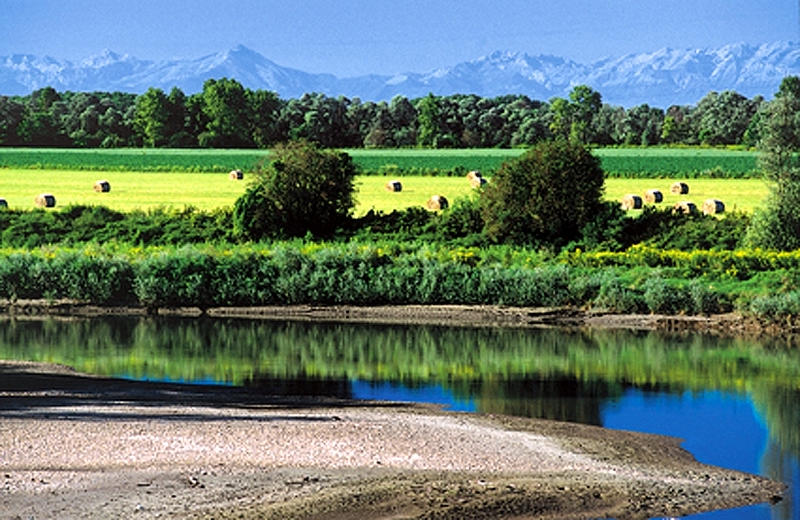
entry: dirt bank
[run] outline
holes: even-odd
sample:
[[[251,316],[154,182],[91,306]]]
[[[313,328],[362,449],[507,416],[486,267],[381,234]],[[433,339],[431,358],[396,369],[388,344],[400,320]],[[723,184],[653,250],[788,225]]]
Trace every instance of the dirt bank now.
[[[484,305],[393,305],[359,306],[337,305],[302,305],[212,308],[201,310],[197,308],[170,308],[150,309],[132,306],[98,306],[67,300],[20,300],[12,302],[0,300],[0,316],[15,318],[46,316],[59,317],[89,317],[115,315],[135,315],[198,316],[285,320],[313,320],[416,324],[437,324],[454,326],[573,327],[682,331],[728,334],[757,333],[786,333],[790,330],[773,330],[738,314],[721,314],[706,316],[639,314],[616,314],[598,311],[588,311],[572,307],[543,308]]]
[[[291,399],[260,395],[249,389],[123,381],[78,374],[62,366],[0,361],[0,517],[9,518],[631,518],[674,516],[779,499],[785,486],[760,477],[703,465],[682,449],[676,439],[563,423],[497,416],[449,413],[430,407],[320,399]]]

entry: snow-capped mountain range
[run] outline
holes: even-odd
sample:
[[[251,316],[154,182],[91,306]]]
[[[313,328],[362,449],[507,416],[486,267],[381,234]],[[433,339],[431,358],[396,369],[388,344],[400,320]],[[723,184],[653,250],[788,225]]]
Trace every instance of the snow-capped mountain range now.
[[[177,86],[187,94],[200,92],[206,79],[234,78],[248,88],[270,90],[285,99],[300,97],[307,92],[377,101],[390,99],[397,94],[412,98],[428,95],[476,94],[486,98],[507,94],[525,94],[533,99],[548,100],[555,96],[565,97],[575,85],[585,84],[600,92],[605,103],[629,107],[645,103],[665,109],[674,104],[693,105],[711,91],[733,90],[747,97],[762,96],[770,100],[785,76],[800,74],[800,44],[779,42],[757,46],[739,43],[713,49],[661,49],[654,52],[608,58],[585,64],[550,55],[530,55],[519,52],[498,52],[470,61],[425,73],[410,72],[393,76],[379,75],[339,78],[331,74],[315,74],[281,66],[244,45],[200,58],[155,62],[107,51],[79,62],[65,61],[46,56],[16,55],[0,57],[0,95],[24,95],[48,85],[60,91],[119,91],[142,93],[152,86],[168,91]]]

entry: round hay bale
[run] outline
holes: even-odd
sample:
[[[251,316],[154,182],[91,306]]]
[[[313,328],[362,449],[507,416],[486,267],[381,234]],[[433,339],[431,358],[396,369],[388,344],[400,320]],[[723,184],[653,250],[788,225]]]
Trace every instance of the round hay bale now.
[[[55,197],[51,194],[40,194],[35,197],[34,202],[37,207],[48,208],[55,207],[56,203]]]
[[[672,194],[689,194],[689,188],[687,184],[683,182],[676,182],[672,184],[672,185],[670,190]]]
[[[243,173],[241,170],[235,169],[237,170],[232,170],[229,174],[229,179],[232,180],[242,180],[243,178]]]
[[[400,181],[398,180],[392,180],[388,182],[385,184],[386,191],[393,192],[401,192],[402,190],[402,185]]]
[[[644,195],[644,199],[645,203],[655,204],[656,203],[661,203],[663,200],[663,195],[661,191],[656,189],[651,189],[646,191]]]
[[[104,180],[99,180],[94,183],[94,184],[93,188],[95,192],[98,192],[105,193],[110,191],[110,184],[108,181]]]
[[[8,208],[8,204],[6,200],[7,199],[0,198],[0,209],[6,209]]]
[[[471,181],[476,178],[481,178],[482,176],[481,172],[477,170],[474,170],[467,173],[466,178],[470,181]]]
[[[470,184],[473,189],[479,188],[486,184],[487,180],[484,178],[480,176],[476,176],[469,179]]]
[[[674,213],[680,213],[688,215],[693,214],[697,212],[697,207],[693,202],[687,201],[682,201],[675,204],[672,211]]]
[[[432,210],[443,210],[448,207],[448,203],[447,199],[443,196],[438,195],[434,195],[427,201],[426,205],[427,209]]]
[[[702,212],[705,214],[719,214],[725,212],[725,206],[723,202],[719,200],[715,199],[706,199],[702,205]]]
[[[621,203],[622,209],[627,210],[641,209],[643,205],[641,197],[637,195],[633,194],[628,194],[623,197]]]

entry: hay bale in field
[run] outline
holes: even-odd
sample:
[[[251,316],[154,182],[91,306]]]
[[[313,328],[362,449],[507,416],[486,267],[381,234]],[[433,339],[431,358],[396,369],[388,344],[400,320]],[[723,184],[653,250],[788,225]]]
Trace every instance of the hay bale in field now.
[[[235,169],[237,170],[232,170],[229,174],[229,179],[232,180],[242,180],[243,178],[243,173],[241,170]]]
[[[641,209],[643,204],[642,203],[642,199],[640,196],[633,194],[628,194],[623,197],[621,203],[622,209],[625,210]]]
[[[719,214],[725,212],[725,206],[723,202],[719,200],[715,199],[706,199],[702,205],[702,212],[705,214]]]
[[[474,170],[467,173],[466,178],[470,181],[471,181],[475,178],[481,178],[482,176],[481,172],[478,170]]]
[[[400,181],[398,180],[392,180],[388,182],[385,184],[386,191],[393,192],[401,192],[402,190],[402,185]]]
[[[676,182],[672,184],[672,185],[670,190],[672,194],[689,194],[689,188],[687,184],[683,182]]]
[[[660,203],[663,201],[663,195],[661,191],[656,189],[651,189],[646,191],[644,195],[644,199],[645,203],[651,203],[649,204]]]
[[[108,181],[104,180],[99,180],[95,182],[93,187],[94,191],[98,192],[105,193],[110,191],[110,184]]]
[[[693,214],[697,212],[697,207],[693,202],[687,201],[682,201],[675,204],[672,211],[674,213],[680,213],[688,215]]]
[[[427,201],[426,205],[427,209],[432,210],[443,210],[448,207],[448,203],[447,199],[443,196],[438,195],[434,195]]]
[[[471,187],[474,189],[480,188],[488,182],[487,179],[483,178],[483,177],[479,175],[471,178],[469,180]]]
[[[0,209],[6,209],[8,208],[8,204],[6,200],[7,199],[0,198]]]
[[[35,197],[34,202],[37,207],[48,208],[55,207],[56,203],[55,197],[51,194],[40,194]]]

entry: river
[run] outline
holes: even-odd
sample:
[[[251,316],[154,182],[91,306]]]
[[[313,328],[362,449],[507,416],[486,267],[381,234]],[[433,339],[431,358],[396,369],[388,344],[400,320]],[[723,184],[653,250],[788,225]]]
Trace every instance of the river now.
[[[0,327],[0,358],[63,363],[89,373],[146,380],[250,386],[266,393],[330,395],[348,398],[432,402],[457,411],[500,413],[583,423],[613,428],[668,435],[685,439],[683,446],[702,462],[759,474],[784,482],[791,487],[785,499],[775,506],[765,505],[693,516],[697,520],[792,520],[800,518],[800,507],[793,498],[800,495],[800,349],[787,338],[755,339],[636,331],[382,325],[323,322],[214,319],[127,318],[122,317],[64,320],[5,320]]]

